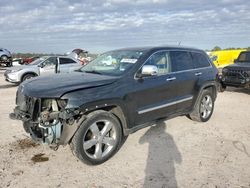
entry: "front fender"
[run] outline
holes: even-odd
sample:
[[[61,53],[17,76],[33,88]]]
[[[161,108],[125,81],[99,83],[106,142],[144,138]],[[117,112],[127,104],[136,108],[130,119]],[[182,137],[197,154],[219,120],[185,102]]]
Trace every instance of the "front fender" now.
[[[82,117],[78,120],[73,125],[65,124],[63,125],[63,129],[62,134],[60,140],[60,145],[65,145],[70,142],[70,141],[80,126],[86,119],[88,114],[94,111],[99,110],[105,110],[110,112],[116,116],[122,125],[123,133],[125,136],[129,134],[127,130],[128,130],[127,126],[128,122],[127,122],[125,106],[119,101],[111,100],[107,100],[105,101],[101,101],[90,103],[85,104],[78,107],[78,110],[82,112]]]
[[[63,131],[62,131],[59,144],[61,145],[65,145],[69,143],[72,138],[80,126],[86,118],[86,116],[82,116],[82,118],[81,118],[74,123],[73,125],[65,124],[63,126]]]
[[[108,100],[102,100],[84,104],[80,106],[79,110],[83,112],[85,114],[87,114],[93,111],[102,109],[103,110],[109,111],[115,115],[116,115],[120,122],[124,131],[125,130],[129,127],[127,126],[129,123],[128,112],[126,106],[122,100],[118,99],[110,99]],[[126,135],[128,134],[124,132],[125,136]]]

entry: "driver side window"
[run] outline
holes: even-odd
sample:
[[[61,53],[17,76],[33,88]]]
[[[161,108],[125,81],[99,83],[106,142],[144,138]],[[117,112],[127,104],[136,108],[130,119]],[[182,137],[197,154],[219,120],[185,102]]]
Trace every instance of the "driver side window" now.
[[[57,58],[55,57],[50,57],[44,61],[43,64],[44,67],[55,67],[57,64]]]
[[[150,56],[150,57],[145,64],[146,65],[153,65],[157,67],[158,69],[158,76],[160,75],[164,75],[171,72],[171,69],[170,56],[168,51],[159,51],[161,52],[157,52]]]

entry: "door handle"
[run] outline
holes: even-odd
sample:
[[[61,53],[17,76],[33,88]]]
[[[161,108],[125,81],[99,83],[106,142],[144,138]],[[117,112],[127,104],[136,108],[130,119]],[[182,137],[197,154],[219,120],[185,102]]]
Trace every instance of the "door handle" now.
[[[165,80],[167,81],[171,81],[176,80],[176,77],[170,77]]]
[[[195,76],[199,76],[202,75],[202,72],[199,72],[195,73]]]

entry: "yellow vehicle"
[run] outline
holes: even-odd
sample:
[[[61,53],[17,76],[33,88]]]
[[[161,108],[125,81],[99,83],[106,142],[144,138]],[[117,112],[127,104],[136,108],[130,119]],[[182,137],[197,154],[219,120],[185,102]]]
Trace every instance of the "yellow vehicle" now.
[[[245,51],[247,50],[245,49],[242,49],[238,50],[228,50],[214,51],[209,54],[210,57],[214,64],[217,68],[222,68],[230,64],[233,64],[235,59],[237,59],[237,58],[240,53],[240,52]]]

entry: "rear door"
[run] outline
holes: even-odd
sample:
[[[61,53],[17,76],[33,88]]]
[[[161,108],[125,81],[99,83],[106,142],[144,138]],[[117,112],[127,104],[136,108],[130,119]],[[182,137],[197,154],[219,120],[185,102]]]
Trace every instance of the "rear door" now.
[[[194,65],[191,54],[190,52],[182,50],[178,50],[174,51],[171,51],[170,53],[172,65],[172,71],[175,72],[177,78],[175,83],[176,91],[176,104],[177,112],[183,112],[188,111],[191,109],[194,97],[195,91],[197,89],[196,86],[198,81],[198,77],[196,74],[195,66]]]
[[[210,67],[212,66],[208,57],[205,53],[201,52],[191,52],[192,58],[196,69],[195,74],[198,79],[197,88],[200,88],[208,79],[209,78],[208,75],[213,75],[215,70]],[[196,96],[198,93],[197,91],[197,93]]]
[[[60,57],[59,60],[60,64],[59,62],[59,67],[58,71],[61,73],[65,73],[72,72],[72,71],[78,69],[76,68],[80,68],[80,64],[79,63],[75,61],[70,58],[62,57]]]

